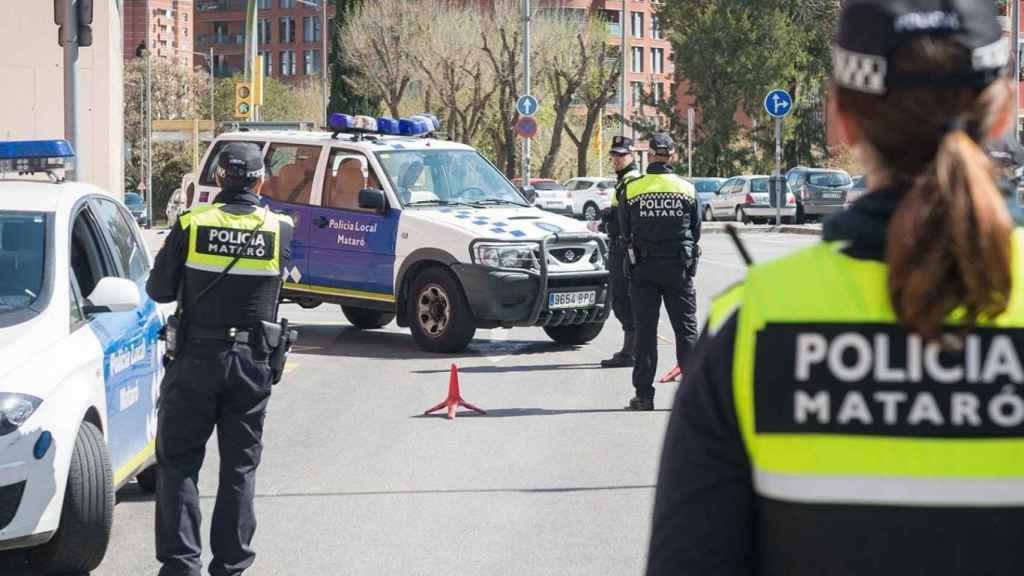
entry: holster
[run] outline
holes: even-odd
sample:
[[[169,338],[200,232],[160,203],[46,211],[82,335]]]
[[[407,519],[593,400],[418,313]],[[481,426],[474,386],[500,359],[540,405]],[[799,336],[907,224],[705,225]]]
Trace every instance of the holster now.
[[[165,367],[171,363],[182,349],[186,338],[185,327],[179,315],[176,313],[168,317],[166,322],[159,334],[159,339],[165,342],[165,352],[163,358],[163,362]]]
[[[702,251],[699,245],[694,245],[689,249],[684,251],[688,257],[686,271],[688,277],[693,278],[696,276],[698,267],[699,260],[702,254]]]
[[[293,345],[298,339],[298,332],[289,328],[289,321],[285,317],[280,323],[262,322],[262,328],[266,344],[270,351],[269,362],[273,384],[277,384],[282,378],[286,364],[288,355]]]

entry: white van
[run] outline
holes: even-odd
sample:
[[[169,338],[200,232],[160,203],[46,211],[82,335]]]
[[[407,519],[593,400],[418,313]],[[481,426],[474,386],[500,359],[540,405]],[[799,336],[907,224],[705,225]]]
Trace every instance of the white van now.
[[[220,135],[208,149],[196,179],[192,204],[214,202],[218,191],[214,177],[218,156],[228,142],[250,141],[263,147],[268,176],[262,192],[266,204],[295,218],[296,227],[291,260],[286,269],[283,299],[311,308],[324,303],[340,304],[347,319],[358,328],[380,328],[395,318],[400,326],[409,327],[419,347],[430,352],[457,352],[467,347],[477,328],[541,326],[555,342],[580,345],[596,338],[609,314],[605,239],[578,221],[534,208],[488,160],[470,146],[433,138],[427,133],[402,136],[370,130],[348,130],[331,118],[338,132],[237,132]],[[397,125],[397,121],[382,119],[381,125]]]

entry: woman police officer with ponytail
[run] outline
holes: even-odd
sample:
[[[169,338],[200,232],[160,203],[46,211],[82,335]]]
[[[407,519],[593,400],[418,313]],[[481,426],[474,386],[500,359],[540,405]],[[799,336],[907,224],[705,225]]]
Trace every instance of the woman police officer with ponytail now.
[[[1010,55],[993,2],[984,0],[850,0],[844,4],[834,51],[834,94],[839,120],[850,144],[869,167],[872,191],[825,224],[823,243],[752,269],[744,281],[717,299],[676,401],[666,438],[657,489],[647,574],[652,575],[1024,575],[1024,288],[1024,236],[1015,230],[983,145],[1012,127],[1012,93],[1005,74]]]

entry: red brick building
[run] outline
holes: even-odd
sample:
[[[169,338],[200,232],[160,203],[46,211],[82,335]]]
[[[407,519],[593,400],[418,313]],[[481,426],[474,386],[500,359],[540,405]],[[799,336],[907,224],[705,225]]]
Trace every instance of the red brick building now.
[[[194,43],[193,29],[194,25],[193,0],[124,0],[123,9],[124,57],[126,61],[135,57],[138,47],[145,45],[147,40],[147,27],[151,53],[157,58],[173,60],[191,68]]]
[[[294,82],[319,77],[326,56],[322,52],[322,34],[331,29],[334,14],[333,3],[328,2],[328,22],[326,27],[321,20],[320,0],[257,0],[258,29],[258,50],[263,57],[264,75]],[[230,76],[244,71],[246,0],[195,0],[195,50],[204,54],[213,48],[215,75],[219,77]],[[195,66],[206,66],[205,57],[195,56]]]

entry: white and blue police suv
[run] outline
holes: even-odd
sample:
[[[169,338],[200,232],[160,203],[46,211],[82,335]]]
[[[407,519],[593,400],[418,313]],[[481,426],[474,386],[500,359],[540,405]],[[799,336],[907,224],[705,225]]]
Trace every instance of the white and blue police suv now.
[[[152,489],[155,481],[154,448],[158,388],[162,367],[158,334],[164,321],[161,309],[145,295],[144,285],[151,263],[140,232],[125,207],[95,186],[57,181],[65,162],[74,161],[72,148],[64,141],[0,142],[0,488],[0,550],[27,549],[36,574],[85,573],[99,565],[107,548],[113,515],[114,491],[136,475],[143,489]],[[50,180],[40,180],[38,174],[50,174]]]
[[[263,147],[268,176],[262,195],[271,208],[290,214],[296,223],[291,260],[286,269],[283,298],[309,308],[325,303],[340,304],[345,317],[357,328],[379,328],[396,319],[399,326],[409,327],[419,348],[433,352],[457,352],[468,346],[477,328],[541,326],[554,341],[579,345],[596,338],[609,314],[604,236],[589,232],[585,223],[537,209],[491,163],[472,147],[432,137],[440,124],[429,114],[396,120],[334,114],[330,122],[333,132],[235,132],[222,135],[212,144],[187,191],[189,205],[213,202],[218,191],[215,176],[218,156],[228,142],[247,141]]]

